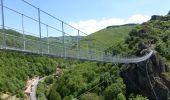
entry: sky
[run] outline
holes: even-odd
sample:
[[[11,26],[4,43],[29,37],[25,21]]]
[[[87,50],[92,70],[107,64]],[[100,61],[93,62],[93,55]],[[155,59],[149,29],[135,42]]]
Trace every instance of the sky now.
[[[111,25],[120,25],[130,23],[139,23],[139,24],[149,20],[150,19],[152,15],[165,15],[169,12],[170,8],[170,0],[26,0],[26,1],[51,14],[69,24],[79,29],[87,34],[89,34],[104,28]],[[22,0],[4,0],[4,5],[5,5],[20,12],[33,18],[38,19],[37,13],[37,9],[35,9],[22,2]],[[5,10],[5,24],[8,26],[15,27],[21,29],[21,16],[16,14],[14,14],[6,9]],[[25,18],[24,19],[25,29],[26,31],[30,31],[33,33],[38,33],[38,27],[37,22],[30,21],[29,19]],[[53,19],[46,15],[42,13],[41,14],[41,21],[57,28],[61,29],[61,23],[57,22]],[[66,31],[72,35],[76,35],[77,34],[76,30],[67,28],[68,27],[66,24],[65,28],[65,32]],[[42,33],[44,32],[44,37],[46,33],[46,30],[45,32],[46,27],[42,25],[42,30],[44,30]],[[49,28],[49,32],[53,33],[54,30]]]

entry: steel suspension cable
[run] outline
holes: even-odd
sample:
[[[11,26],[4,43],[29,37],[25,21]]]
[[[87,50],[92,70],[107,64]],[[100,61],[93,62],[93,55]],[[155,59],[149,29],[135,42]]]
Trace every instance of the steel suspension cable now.
[[[152,90],[156,100],[158,100],[157,94],[156,93],[151,82],[148,72],[148,63],[150,62],[146,61],[146,67],[145,67],[148,80],[151,87],[151,91]]]

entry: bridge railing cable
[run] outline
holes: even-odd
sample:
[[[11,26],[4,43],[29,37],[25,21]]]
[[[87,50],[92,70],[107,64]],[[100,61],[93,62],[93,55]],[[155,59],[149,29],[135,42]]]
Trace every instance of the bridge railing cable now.
[[[105,49],[102,48],[106,47],[109,43],[108,42],[102,43],[101,41],[97,40],[96,39],[94,43],[94,39],[92,36],[88,36],[88,34],[72,26],[52,15],[44,11],[28,2],[24,0],[19,0],[26,4],[30,6],[38,12],[35,13],[37,17],[32,17],[28,14],[20,11],[17,9],[12,8],[8,5],[4,5],[3,2],[5,0],[1,0],[1,17],[2,27],[0,35],[3,39],[1,41],[0,40],[1,48],[15,48],[22,51],[24,50],[27,51],[37,51],[41,54],[47,54],[60,55],[61,57],[68,58],[72,57],[73,58],[95,61],[109,62],[116,63],[134,63],[143,61],[150,57],[152,53],[152,50],[148,55],[141,57],[134,57],[136,58],[130,57],[114,56],[110,53],[105,54]],[[44,19],[43,14],[44,14],[57,21],[55,24],[48,23],[43,20]],[[13,36],[7,33],[10,31],[9,29],[11,29],[17,31],[13,33],[19,32],[23,34],[12,34],[18,36],[18,37]],[[8,18],[14,19],[12,21],[14,25],[12,25],[8,20],[7,22]],[[17,40],[15,41],[19,44],[13,44],[10,40]],[[14,13],[17,14],[17,17],[14,16],[12,17],[9,15]],[[86,35],[88,38],[83,39]],[[16,17],[18,20],[15,21]]]
[[[35,19],[27,15],[21,13],[9,7],[5,6],[2,7],[5,8],[14,12],[18,14],[22,15],[22,16],[32,20],[38,23],[38,22],[43,25],[48,26],[48,27],[53,29],[62,33],[64,33],[64,35],[68,35],[71,36],[67,33],[66,33],[63,31],[59,29],[57,29],[54,27],[44,23],[37,19]],[[40,9],[39,10],[48,15],[58,20],[59,21],[60,21],[64,24],[69,26],[69,27],[73,28],[86,35],[87,35],[87,34],[70,25],[55,17],[44,11]],[[23,1],[29,5],[30,5],[34,8],[38,9],[39,8],[31,4],[24,0],[21,1]],[[42,38],[41,34],[40,33],[40,38]],[[76,46],[79,47],[81,46]],[[41,29],[40,28],[40,30],[41,30]],[[64,42],[65,42],[65,41],[64,40]],[[100,43],[100,45],[101,45],[101,44]],[[65,46],[65,48],[66,48],[66,47]],[[80,52],[80,51],[79,50],[79,52]]]
[[[82,33],[86,36],[88,36],[88,34],[82,31],[77,28],[74,27],[60,19],[56,17],[41,9],[40,9],[32,4],[24,0],[20,0],[27,4],[31,6],[36,9],[39,9],[40,11],[40,12],[44,13],[53,18],[57,20],[70,27],[76,30],[77,30]],[[108,45],[104,43],[99,41],[100,40],[95,40],[98,42],[100,42],[96,44],[101,45],[103,46]]]

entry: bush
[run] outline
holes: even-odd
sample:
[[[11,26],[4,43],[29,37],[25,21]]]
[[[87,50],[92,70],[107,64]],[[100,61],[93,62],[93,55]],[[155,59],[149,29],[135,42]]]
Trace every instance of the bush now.
[[[121,93],[120,92],[117,96],[117,99],[115,100],[126,100],[126,97]]]
[[[125,91],[125,86],[123,82],[123,80],[119,81],[115,82],[117,83],[113,83],[105,89],[103,93],[105,97],[106,100],[109,100],[116,99],[117,95],[120,95],[120,93],[124,93]],[[121,79],[116,79],[119,80]]]
[[[81,100],[103,100],[103,98],[98,96],[97,94],[93,93],[87,93],[83,95],[80,99]]]
[[[60,94],[53,88],[52,87],[48,97],[49,100],[62,100]]]
[[[147,98],[140,95],[135,96],[134,98],[133,94],[129,99],[130,100],[150,100],[148,99]]]
[[[47,85],[54,83],[53,82],[53,76],[50,76],[45,78],[45,83],[47,83]]]

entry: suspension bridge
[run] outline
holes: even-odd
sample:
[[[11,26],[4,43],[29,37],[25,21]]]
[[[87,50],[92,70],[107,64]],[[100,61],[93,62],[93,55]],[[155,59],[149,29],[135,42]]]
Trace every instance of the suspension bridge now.
[[[98,41],[94,44],[91,37],[91,39],[84,41],[83,40],[84,36],[85,37],[89,35],[72,26],[52,15],[31,4],[24,0],[17,0],[20,2],[28,6],[36,12],[34,17],[28,14],[28,15],[21,11],[11,7],[7,4],[9,3],[4,3],[4,0],[1,0],[1,20],[0,43],[0,49],[3,50],[9,50],[22,52],[29,53],[33,53],[43,55],[53,56],[57,57],[68,58],[83,60],[92,61],[104,62],[117,63],[136,63],[144,61],[150,58],[153,52],[151,49],[150,52],[143,56],[139,57],[128,57],[116,56],[112,56],[112,54],[108,54],[106,55],[103,49],[104,46],[107,46],[107,43],[102,43]],[[16,31],[22,34],[10,34],[6,31],[11,29]],[[49,22],[53,20],[53,24],[49,23]],[[11,19],[11,15],[14,15],[12,20]],[[76,34],[75,36],[71,35],[72,33]],[[49,17],[49,21],[44,20],[44,19],[48,19]],[[17,43],[13,43],[14,41],[15,42],[16,39]],[[32,31],[30,33],[30,30],[34,30]],[[8,22],[11,21],[13,20],[13,22]],[[11,40],[12,42],[8,42]]]
[[[117,63],[136,63],[144,61],[150,58],[152,55],[154,51],[150,50],[149,51],[148,53],[140,57],[133,56],[129,57],[121,56],[114,56],[111,54],[105,54],[105,50],[102,48],[107,46],[107,43],[102,43],[98,40],[97,43],[93,43],[93,38],[84,32],[72,26],[52,15],[47,12],[46,12],[24,0],[15,0],[19,3],[21,3],[26,6],[30,9],[35,12],[35,15],[32,15],[25,13],[25,11],[14,8],[9,4],[7,3],[11,3],[14,1],[6,0],[1,0],[1,4],[0,5],[1,9],[0,32],[0,49],[3,50],[7,50],[20,52],[27,53],[31,53],[40,55],[44,55],[64,58],[68,58],[81,60],[94,61],[100,62]],[[35,92],[34,92],[32,97],[33,99],[32,100],[36,99]],[[91,39],[85,40],[83,39],[88,36]]]

